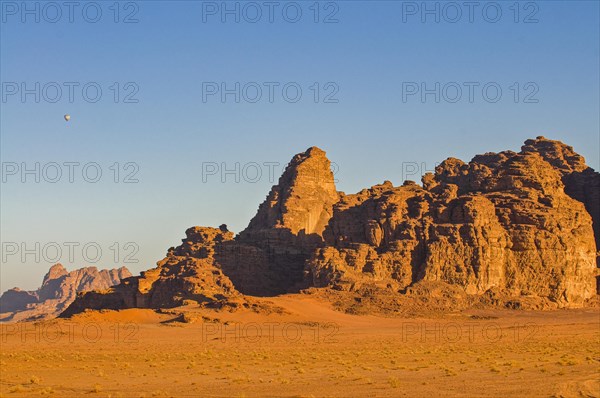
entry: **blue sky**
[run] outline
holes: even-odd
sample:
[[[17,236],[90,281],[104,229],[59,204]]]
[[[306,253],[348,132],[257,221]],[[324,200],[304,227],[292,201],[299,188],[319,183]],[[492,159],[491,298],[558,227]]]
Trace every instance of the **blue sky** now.
[[[335,164],[339,190],[351,193],[387,179],[400,185],[414,165],[424,173],[449,156],[468,160],[477,153],[519,148],[525,139],[541,135],[571,144],[593,168],[600,169],[599,98],[599,2],[583,1],[495,2],[477,2],[470,22],[467,8],[458,3],[427,2],[431,10],[439,9],[439,15],[422,13],[422,2],[379,1],[279,2],[270,23],[266,2],[226,2],[230,10],[239,7],[239,23],[235,14],[222,15],[224,2],[178,1],[120,2],[116,16],[113,2],[79,2],[71,23],[66,7],[59,14],[44,2],[26,2],[34,14],[23,12],[22,3],[2,1],[0,32],[0,76],[2,91],[0,118],[3,177],[1,196],[2,243],[19,245],[19,253],[2,256],[0,288],[36,288],[55,256],[52,247],[62,246],[61,262],[69,269],[89,265],[112,267],[123,264],[125,255],[134,252],[128,241],[140,250],[131,256],[139,262],[125,264],[135,273],[154,266],[170,246],[177,245],[188,226],[228,224],[235,233],[244,228],[272,186],[265,164],[277,163],[277,177],[290,157],[314,145],[321,147]],[[240,83],[239,102],[231,95],[206,95],[207,88],[232,89]],[[82,175],[83,165],[103,171],[98,183],[86,182]],[[433,95],[406,95],[411,86],[433,90],[439,82],[439,103]],[[82,246],[94,242],[103,250],[100,258],[82,253]],[[221,166],[232,169],[239,163],[241,178],[237,184],[231,174],[220,177]],[[31,169],[39,162],[40,183],[30,173],[22,183],[22,164]],[[32,250],[40,242],[40,261],[31,254],[21,257],[22,245]],[[79,162],[71,183],[64,162]],[[219,166],[218,174],[202,176],[208,163]],[[51,184],[54,164],[61,166],[62,177]],[[70,260],[67,242],[78,242]],[[39,94],[21,97],[22,86]],[[68,101],[68,82],[73,83],[73,101]],[[103,95],[94,103],[95,87],[100,87]],[[122,182],[133,171],[137,183]],[[468,83],[474,88],[472,102],[468,97]],[[252,23],[257,6],[263,15]],[[253,103],[258,85],[263,96]],[[269,87],[273,87],[273,101],[268,101]],[[73,117],[67,124],[62,117],[68,113]],[[257,163],[263,175],[255,179]],[[56,84],[63,94],[56,100]],[[120,171],[115,184],[115,162]],[[452,5],[462,7],[460,17]]]

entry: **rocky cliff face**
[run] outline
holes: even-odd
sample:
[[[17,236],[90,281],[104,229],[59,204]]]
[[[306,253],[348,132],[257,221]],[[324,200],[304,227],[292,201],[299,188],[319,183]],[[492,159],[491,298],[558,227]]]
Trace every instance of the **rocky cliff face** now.
[[[355,290],[366,284],[402,291],[418,281],[440,281],[460,286],[469,294],[482,294],[491,289],[499,289],[514,297],[534,295],[547,298],[561,306],[578,306],[595,294],[595,276],[596,248],[591,218],[583,202],[567,194],[563,180],[565,173],[551,161],[559,158],[543,152],[549,144],[558,153],[568,153],[568,146],[539,137],[528,141],[519,154],[509,151],[476,156],[468,165],[457,159],[447,159],[431,174],[423,176],[423,187],[409,183],[399,188],[387,183],[346,197],[334,207],[334,214],[324,234],[327,245],[317,251],[307,265],[307,274],[315,286],[330,286],[344,290]],[[583,160],[579,155],[562,157],[565,162],[578,163],[578,168],[586,170]],[[595,200],[594,194],[587,191],[579,197],[591,201]],[[599,175],[589,170],[590,175]]]
[[[339,195],[336,189],[330,162],[325,152],[316,147],[311,147],[306,152],[295,155],[286,168],[277,185],[273,186],[265,201],[259,207],[257,214],[250,222],[246,230],[240,233],[240,238],[244,238],[259,231],[268,231],[279,228],[287,229],[292,235],[321,235],[332,215],[332,207],[339,199]]]
[[[562,177],[562,180],[565,186],[565,191],[568,195],[584,204],[592,219],[597,251],[597,266],[600,267],[600,173],[596,172],[585,164],[585,159],[574,151],[572,147],[563,144],[560,142],[539,137],[534,140],[527,140],[522,148],[522,152],[533,152],[537,153],[558,170]],[[600,295],[600,275],[597,280],[597,291]]]
[[[507,151],[476,156],[468,163],[450,157],[422,179],[422,186],[410,181],[397,188],[388,181],[352,195],[337,192],[326,153],[314,147],[294,157],[245,230],[235,237],[223,226],[216,228],[194,227],[187,230],[182,245],[172,249],[155,267],[104,292],[92,292],[81,295],[63,315],[67,316],[87,308],[174,307],[190,299],[204,306],[219,307],[236,300],[245,300],[241,294],[267,296],[297,291],[309,287],[322,287],[342,291],[415,297],[435,290],[440,297],[470,297],[461,302],[476,302],[517,307],[523,302],[535,300],[561,307],[580,306],[595,294],[600,175],[585,165],[584,159],[563,143],[539,137],[534,140],[527,140],[519,153]],[[444,286],[452,287],[445,293],[440,293]]]
[[[104,270],[99,270],[95,267],[86,267],[69,272],[60,264],[54,264],[44,278],[40,288],[32,292],[23,291],[17,288],[6,291],[0,298],[0,313],[3,313],[2,321],[29,319],[40,319],[57,315],[69,306],[75,299],[78,292],[107,288],[120,283],[121,279],[131,276],[130,272],[124,267],[118,269]]]
[[[242,293],[254,295],[277,295],[306,286],[303,272],[305,263],[315,249],[323,244],[322,234],[333,213],[333,206],[341,196],[336,190],[330,162],[327,158],[325,152],[313,146],[305,152],[294,156],[276,185],[271,190],[266,199],[259,207],[257,214],[250,222],[247,228],[238,235],[234,241],[221,246],[217,260],[224,271]]]

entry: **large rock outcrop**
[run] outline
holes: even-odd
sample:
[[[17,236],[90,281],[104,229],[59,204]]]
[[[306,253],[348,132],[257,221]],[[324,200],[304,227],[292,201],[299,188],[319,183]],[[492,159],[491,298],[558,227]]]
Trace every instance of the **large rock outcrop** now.
[[[83,294],[61,315],[68,316],[89,309],[156,308],[177,307],[190,299],[204,306],[221,307],[239,301],[240,293],[259,296],[270,296],[298,290],[305,286],[304,267],[306,261],[323,242],[321,235],[333,213],[333,205],[339,200],[340,194],[336,191],[329,160],[321,149],[313,147],[293,158],[247,228],[236,237],[223,224],[220,228],[200,227],[189,228],[179,247],[169,249],[167,257],[157,263],[157,267],[144,272],[140,276],[126,279],[119,285],[107,290]]]
[[[305,263],[315,249],[323,244],[322,234],[333,213],[333,206],[341,196],[336,190],[330,162],[323,151],[315,146],[305,152],[294,156],[279,180],[277,185],[273,186],[265,201],[260,205],[257,213],[246,229],[239,234],[233,242],[228,242],[221,246],[217,260],[224,271],[231,279],[240,292],[253,295],[274,295],[298,290],[306,286],[303,272]]]
[[[584,159],[563,143],[539,137],[527,141],[520,152],[507,151],[476,156],[468,163],[450,157],[422,179],[422,186],[407,181],[399,188],[387,181],[349,196],[337,191],[329,163],[324,151],[314,147],[294,157],[245,230],[235,237],[223,225],[219,228],[195,227],[188,229],[182,245],[173,249],[153,268],[106,291],[84,293],[62,314],[66,316],[88,309],[153,308],[174,307],[192,300],[203,306],[219,307],[246,300],[243,295],[268,296],[298,291],[310,287],[327,287],[329,292],[356,292],[363,298],[369,295],[416,297],[430,292],[466,303],[519,306],[521,302],[542,302],[561,307],[580,306],[595,294],[596,263],[598,232],[598,174],[585,165]]]
[[[587,166],[583,157],[575,152],[571,146],[565,145],[558,141],[546,139],[543,137],[538,137],[534,139],[527,140],[522,148],[522,152],[536,152],[561,173],[562,179],[565,186],[565,192],[573,198],[583,203],[590,214],[593,222],[593,226],[597,249],[600,250],[600,174]],[[599,250],[597,258],[597,266],[600,267],[600,252]],[[598,279],[597,289],[600,295],[600,279]]]
[[[158,308],[170,308],[180,306],[190,302],[208,306],[218,306],[239,295],[230,280],[215,263],[214,257],[217,246],[233,239],[233,235],[224,225],[219,228],[197,227],[189,228],[180,246],[169,249],[166,257],[157,263],[157,267],[143,272],[138,276],[124,279],[121,284],[107,290],[88,292],[80,295],[61,316],[69,316],[90,309]]]
[[[35,291],[30,292],[15,288],[4,292],[0,298],[0,312],[2,316],[0,320],[5,321],[39,319],[56,316],[70,305],[75,299],[78,292],[82,292],[108,288],[118,284],[122,279],[132,276],[125,266],[118,269],[99,270],[95,267],[85,267],[69,272],[60,264],[55,264],[49,270],[43,280],[41,287]]]
[[[565,172],[551,160],[559,157],[543,153],[549,141],[557,153],[568,153],[568,146],[539,137],[536,141],[528,140],[520,153],[508,151],[477,156],[468,164],[451,157],[438,166],[434,174],[429,173],[423,177],[423,187],[407,182],[403,187],[393,187],[389,182],[345,197],[334,207],[334,214],[324,234],[326,246],[319,249],[307,264],[306,273],[314,286],[329,286],[343,290],[355,290],[366,284],[401,291],[420,281],[440,281],[462,287],[468,294],[482,294],[492,289],[501,290],[514,297],[533,295],[546,298],[560,306],[578,306],[596,293],[595,278],[596,247],[591,217],[581,199],[594,202],[596,193],[583,190],[578,197],[564,187]],[[585,167],[582,157],[564,156],[564,160],[580,162],[578,167],[596,179],[598,174]]]

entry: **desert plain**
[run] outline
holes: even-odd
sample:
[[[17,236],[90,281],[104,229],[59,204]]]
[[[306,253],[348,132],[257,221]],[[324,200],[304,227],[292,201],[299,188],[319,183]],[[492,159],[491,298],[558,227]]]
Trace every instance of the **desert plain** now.
[[[398,317],[350,314],[335,310],[331,304],[311,295],[293,294],[255,300],[261,305],[274,311],[218,311],[185,306],[172,310],[130,309],[118,311],[87,311],[71,318],[1,325],[0,390],[1,397],[49,396],[64,397],[484,397],[514,396],[529,397],[600,397],[600,316],[597,308],[565,309],[538,311],[498,309],[453,311]]]

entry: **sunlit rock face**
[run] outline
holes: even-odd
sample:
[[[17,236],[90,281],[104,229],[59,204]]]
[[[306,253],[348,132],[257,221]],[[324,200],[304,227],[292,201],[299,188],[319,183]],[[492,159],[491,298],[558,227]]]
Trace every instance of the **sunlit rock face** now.
[[[583,158],[561,143],[539,137],[535,140],[528,140],[520,153],[510,151],[478,155],[468,164],[452,157],[439,165],[434,173],[423,176],[423,188],[411,182],[395,188],[388,182],[343,198],[334,207],[334,214],[324,234],[326,246],[318,249],[307,264],[306,273],[312,284],[350,290],[369,284],[401,291],[419,280],[441,281],[461,286],[470,294],[481,294],[491,289],[499,289],[517,297],[532,295],[546,297],[562,306],[578,306],[596,293],[596,242],[592,222],[599,190],[594,188],[599,175],[586,166]]]
[[[244,302],[244,295],[269,296],[300,291],[311,286],[350,291],[372,291],[402,294],[420,291],[418,286],[450,286],[454,293],[492,298],[537,298],[558,307],[577,307],[596,294],[597,257],[599,196],[599,174],[585,165],[584,159],[563,143],[539,137],[534,140],[527,140],[519,153],[508,151],[478,155],[467,163],[451,157],[422,178],[422,186],[409,181],[397,187],[388,181],[348,196],[336,190],[331,165],[324,151],[314,147],[293,157],[277,184],[271,190],[246,229],[236,236],[223,225],[218,228],[190,227],[180,246],[170,249],[157,266],[110,289],[81,294],[63,315],[67,316],[87,309],[158,308],[179,306],[190,300],[205,306],[220,306]]]

